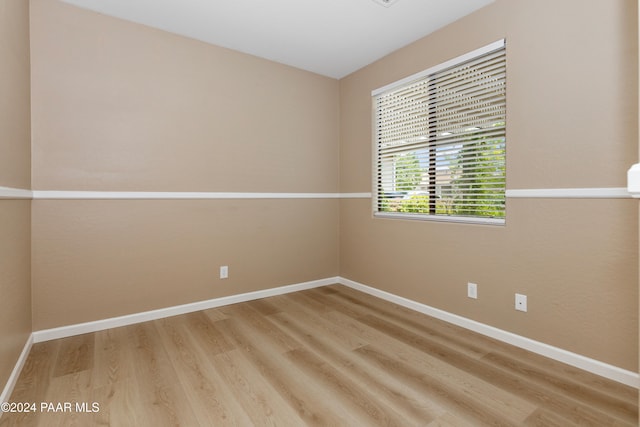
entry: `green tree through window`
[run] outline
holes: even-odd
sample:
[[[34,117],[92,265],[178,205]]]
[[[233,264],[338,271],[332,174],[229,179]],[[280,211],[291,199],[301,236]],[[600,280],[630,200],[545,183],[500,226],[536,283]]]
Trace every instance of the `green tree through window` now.
[[[422,178],[422,170],[420,167],[419,161],[414,153],[404,153],[396,156],[395,161],[395,177],[396,191],[401,192],[409,192],[414,190],[419,185]]]

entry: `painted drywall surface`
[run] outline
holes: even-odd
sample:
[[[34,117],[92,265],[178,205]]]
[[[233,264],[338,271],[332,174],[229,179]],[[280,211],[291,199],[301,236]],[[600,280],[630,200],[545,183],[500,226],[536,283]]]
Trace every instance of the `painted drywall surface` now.
[[[338,200],[233,200],[50,201],[35,200],[33,210],[33,234],[34,329],[38,330],[128,314],[329,277],[337,276],[338,218]],[[229,266],[229,279],[219,280],[219,268],[222,264]]]
[[[22,0],[7,0],[0,2],[0,144],[2,155],[0,155],[0,186],[26,189],[30,188],[30,110],[29,49],[29,3]]]
[[[28,2],[21,0],[3,0],[0,4],[0,186],[26,189],[30,187],[30,114],[29,99],[29,15]],[[0,389],[6,383],[31,332],[30,244],[30,201],[18,200],[0,200]]]
[[[635,200],[592,200],[510,199],[507,203],[507,221],[504,227],[374,219],[370,200],[341,201],[341,276],[630,370],[638,369],[638,208]],[[448,59],[505,37],[507,41],[507,188],[625,187],[625,172],[638,157],[637,57],[637,2],[629,0],[580,2],[576,1],[517,1],[497,2],[341,80],[341,191],[372,191],[371,91]],[[528,294],[530,311],[525,314],[513,310],[515,292]],[[479,284],[479,299],[474,301],[465,297],[468,280]]]
[[[4,387],[21,353],[32,330],[31,308],[30,267],[30,202],[22,200],[0,200],[0,351],[0,388]]]
[[[33,183],[36,190],[184,191],[243,192],[337,192],[339,188],[339,81],[91,12],[58,1],[32,1]],[[190,200],[33,201],[33,280],[34,326],[36,330],[100,319],[338,275],[339,202],[334,199],[292,200]],[[228,264],[231,278],[223,282],[218,280],[218,267]]]
[[[339,185],[338,82],[332,79],[150,28],[97,14],[56,1],[35,0],[32,7],[33,139],[33,188],[39,190],[321,192],[337,191]]]

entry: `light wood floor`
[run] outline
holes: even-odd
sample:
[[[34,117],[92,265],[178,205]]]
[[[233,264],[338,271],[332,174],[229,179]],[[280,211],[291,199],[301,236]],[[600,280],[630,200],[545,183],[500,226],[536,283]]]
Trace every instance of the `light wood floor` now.
[[[318,425],[335,426],[470,426],[491,425],[514,426],[638,426],[637,390],[490,339],[341,286],[336,285],[99,332],[34,345],[10,401],[37,403],[38,412],[30,414],[5,413],[0,420],[0,426],[182,426],[259,425],[288,426]],[[99,403],[99,412],[42,413],[39,403]]]

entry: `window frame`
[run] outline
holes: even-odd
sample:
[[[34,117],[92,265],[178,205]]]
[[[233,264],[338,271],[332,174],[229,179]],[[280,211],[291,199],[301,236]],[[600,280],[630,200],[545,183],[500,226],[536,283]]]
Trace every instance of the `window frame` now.
[[[430,213],[408,213],[379,211],[380,189],[378,165],[380,160],[380,149],[378,141],[377,124],[377,111],[376,100],[377,96],[394,91],[438,73],[499,50],[504,49],[506,54],[506,38],[494,42],[404,78],[374,90],[371,92],[372,102],[372,138],[373,142],[372,159],[372,182],[373,188],[372,197],[373,218],[381,218],[428,221],[477,224],[494,225],[506,225],[506,170],[505,168],[504,187],[503,186],[505,204],[503,217],[490,217],[436,214]],[[506,135],[506,111],[505,109],[504,148],[504,164],[506,169]],[[430,191],[436,191],[434,186]],[[505,68],[506,66],[506,55],[505,57]]]

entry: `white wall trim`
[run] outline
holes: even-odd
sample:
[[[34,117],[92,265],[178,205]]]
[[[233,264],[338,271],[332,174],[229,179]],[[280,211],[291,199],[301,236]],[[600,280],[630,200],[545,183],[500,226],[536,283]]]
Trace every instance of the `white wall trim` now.
[[[357,290],[397,304],[415,311],[425,314],[478,333],[550,358],[627,385],[636,388],[640,388],[640,374],[630,371],[593,359],[503,330],[454,314],[399,296],[344,278],[340,277],[339,283]]]
[[[8,187],[4,187],[0,186],[0,199],[33,199],[33,193],[31,190],[15,188]]]
[[[630,198],[632,197],[625,187],[614,187],[612,188],[560,188],[538,189],[506,189],[506,198]]]
[[[225,199],[368,199],[372,197],[372,192],[334,193],[290,193],[268,192],[152,192],[130,191],[69,191],[47,190],[30,190],[6,187],[0,187],[0,199],[68,200],[170,200]],[[536,189],[506,189],[506,198],[632,198],[633,194],[625,187],[604,187],[602,188],[558,188]]]
[[[8,401],[11,395],[26,361],[32,346],[34,342],[33,334],[30,334],[21,353],[9,378],[0,397],[0,404]],[[0,410],[0,418],[3,412]]]
[[[333,284],[339,283],[339,276],[322,279],[263,290],[207,300],[128,315],[49,329],[33,332],[34,343],[104,330],[178,315],[236,303],[249,301]]]
[[[110,200],[133,199],[139,200],[146,199],[157,200],[180,199],[329,199],[352,198],[371,198],[371,193],[288,193],[266,192],[156,192],[120,191],[47,191],[33,190],[33,198],[37,200],[78,200],[82,199],[97,200]]]
[[[341,194],[341,198],[346,198],[344,199],[351,198],[371,198],[373,193],[369,192],[363,192],[361,193],[339,193]]]
[[[30,190],[0,186],[0,199],[70,200],[160,200],[183,199],[191,200],[198,199],[367,199],[372,197],[372,192],[334,193],[291,193],[269,192],[152,192],[130,191],[69,191],[47,190]],[[537,189],[506,189],[506,198],[633,198],[632,193],[625,187],[605,187],[603,188],[559,188]]]

